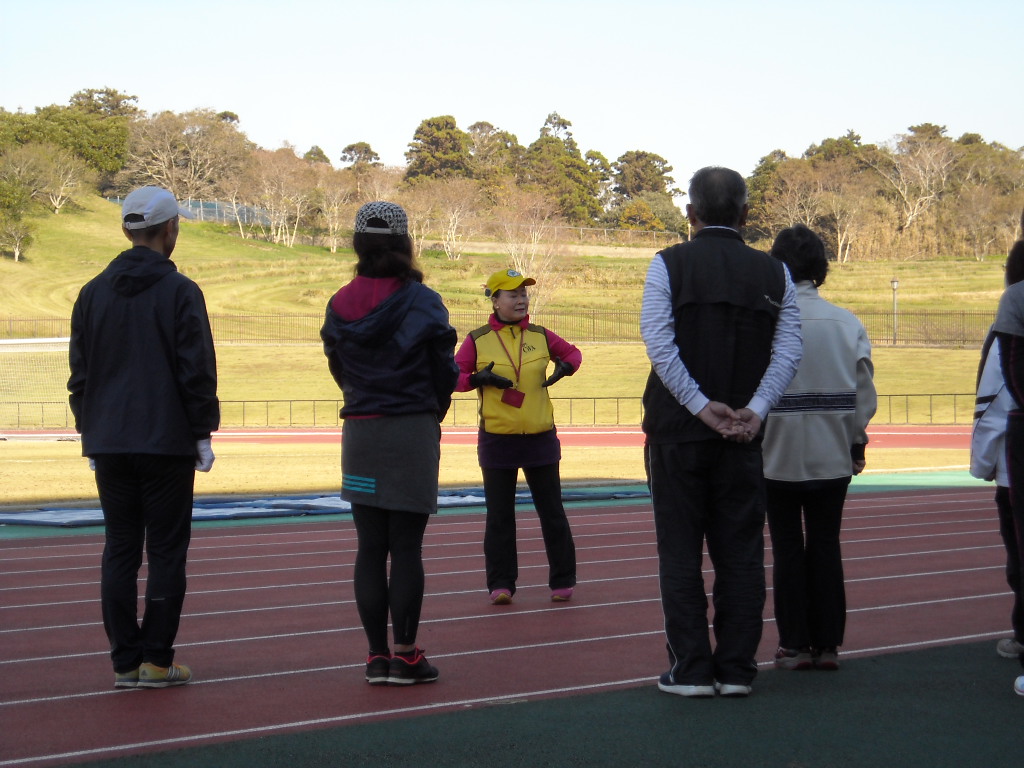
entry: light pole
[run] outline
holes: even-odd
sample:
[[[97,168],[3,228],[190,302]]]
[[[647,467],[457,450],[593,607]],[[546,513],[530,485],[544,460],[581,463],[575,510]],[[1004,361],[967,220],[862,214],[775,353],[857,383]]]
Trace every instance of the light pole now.
[[[892,290],[892,345],[895,346],[897,342],[898,318],[897,292],[899,284],[899,280],[895,277],[893,277],[890,282]]]

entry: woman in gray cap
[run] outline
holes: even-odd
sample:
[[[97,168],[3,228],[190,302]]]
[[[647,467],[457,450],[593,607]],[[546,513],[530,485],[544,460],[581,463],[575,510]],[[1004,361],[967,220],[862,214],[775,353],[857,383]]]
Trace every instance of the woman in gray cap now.
[[[369,645],[365,679],[371,684],[406,685],[436,681],[438,673],[415,644],[424,590],[422,542],[429,515],[437,511],[440,423],[448,410],[458,374],[453,355],[457,335],[439,295],[422,284],[423,274],[413,265],[413,252],[405,210],[391,202],[375,202],[364,205],[356,216],[353,246],[358,258],[354,279],[340,289],[329,302],[321,335],[331,374],[343,392],[342,479],[341,498],[350,502],[358,539],[354,584],[357,607]],[[388,614],[392,621],[393,652],[388,643]]]

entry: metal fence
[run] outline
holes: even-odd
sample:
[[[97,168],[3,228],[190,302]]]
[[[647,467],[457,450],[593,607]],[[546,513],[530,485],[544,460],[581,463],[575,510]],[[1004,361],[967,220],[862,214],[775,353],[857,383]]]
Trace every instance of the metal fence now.
[[[339,410],[342,400],[247,400],[249,401],[221,401],[221,428],[332,428],[340,426]],[[919,424],[971,424],[975,400],[974,394],[904,394],[900,395],[880,395],[878,411],[872,423],[876,425]],[[598,398],[553,398],[557,424],[561,426],[613,427],[639,427],[643,413],[641,397],[602,397]],[[66,402],[0,402],[0,430],[67,430],[73,428],[74,421]],[[447,427],[475,427],[477,423],[477,401],[475,396],[455,397],[443,425]]]
[[[993,312],[966,310],[947,311],[867,312],[858,314],[874,346],[887,346],[958,348],[980,348],[994,316]],[[319,332],[324,315],[318,314],[213,314],[210,318],[215,340],[219,343],[286,344],[319,342]],[[560,335],[577,343],[606,342],[640,342],[640,310],[608,310],[546,311],[532,318],[537,322],[557,328]],[[70,321],[66,318],[19,318],[10,316],[0,322],[0,338],[49,338],[70,336]],[[450,313],[451,321],[462,336],[485,322],[486,314],[481,311],[454,310]]]

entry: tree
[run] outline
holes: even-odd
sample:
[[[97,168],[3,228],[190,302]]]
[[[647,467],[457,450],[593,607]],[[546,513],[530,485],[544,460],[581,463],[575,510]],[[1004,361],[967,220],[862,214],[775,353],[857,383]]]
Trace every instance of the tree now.
[[[646,204],[654,215],[663,225],[666,231],[678,233],[688,232],[688,221],[669,193],[646,192],[639,195],[637,200]]]
[[[409,234],[413,242],[414,254],[415,258],[421,258],[427,237],[438,218],[437,203],[431,183],[426,179],[423,183],[402,186],[397,192],[398,201],[406,211],[408,218]]]
[[[357,142],[346,146],[343,150],[340,158],[342,162],[351,164],[349,169],[355,180],[356,196],[361,198],[363,182],[374,168],[380,167],[379,156],[367,142]]]
[[[631,150],[619,157],[613,166],[613,170],[615,185],[612,190],[625,198],[634,199],[647,192],[662,193],[670,193],[674,180],[668,174],[673,170],[665,159],[656,154],[640,150]]]
[[[789,159],[784,150],[776,149],[761,158],[747,182],[749,211],[747,222],[747,226],[764,237],[769,237],[771,233],[771,227],[767,220],[767,207],[766,198],[777,182],[778,172],[779,167]]]
[[[254,164],[256,204],[265,211],[268,219],[268,237],[273,242],[290,247],[294,246],[300,226],[312,212],[315,186],[315,169],[296,155],[292,147],[286,146],[275,151],[257,150]]]
[[[0,249],[9,252],[15,262],[20,261],[26,250],[32,243],[36,226],[23,217],[14,216],[0,208]]]
[[[454,117],[447,115],[424,120],[416,130],[405,155],[408,162],[405,180],[410,181],[430,177],[440,178],[469,177],[471,164],[469,135],[457,127]]]
[[[73,94],[69,102],[70,107],[86,113],[106,117],[117,117],[133,119],[141,112],[137,106],[138,97],[126,94],[111,88],[107,87],[100,89],[83,89]]]
[[[438,179],[425,180],[418,185],[427,187],[434,201],[434,208],[441,228],[442,238],[441,245],[448,259],[456,261],[461,259],[464,241],[472,235],[478,221],[477,212],[482,195],[478,182],[462,178],[442,178]]]
[[[665,229],[664,225],[654,214],[648,204],[642,200],[636,199],[627,201],[618,208],[615,223],[618,228],[628,230],[661,231]]]
[[[0,112],[0,147],[27,143],[51,144],[70,150],[98,174],[105,184],[124,166],[127,151],[129,119],[122,115],[110,116],[102,112],[51,105],[36,109],[34,115]]]
[[[310,163],[330,165],[330,160],[324,151],[318,145],[314,145],[303,155],[303,159]]]
[[[538,190],[556,201],[564,218],[570,223],[584,225],[594,223],[601,214],[600,188],[601,182],[599,174],[585,160],[568,129],[572,124],[556,113],[550,113],[541,130],[539,138],[528,147],[526,154],[526,170],[524,186]]]
[[[354,215],[356,191],[349,175],[331,167],[329,163],[315,163],[314,167],[316,182],[314,202],[319,218],[325,228],[327,244],[331,253],[336,253],[342,240],[342,235],[351,225]]]
[[[471,160],[470,175],[481,182],[492,201],[498,188],[508,182],[517,183],[522,177],[524,150],[515,135],[498,129],[488,122],[477,122],[470,126],[468,134],[470,139],[469,151]]]
[[[782,164],[777,168],[771,187],[765,190],[762,223],[766,224],[772,236],[782,229],[799,223],[813,229],[818,227],[821,213],[820,188],[811,163],[804,159],[793,159]]]
[[[15,262],[20,260],[26,248],[30,245],[34,227],[27,219],[32,207],[31,191],[16,178],[6,175],[6,169],[0,164],[0,249],[10,252]]]
[[[369,167],[379,165],[379,156],[367,142],[358,142],[347,145],[343,150],[340,158],[342,162],[357,166]]]
[[[903,232],[914,226],[925,212],[941,200],[942,196],[947,192],[952,173],[964,151],[944,136],[946,128],[926,123],[910,128],[910,132],[899,137],[893,146],[863,154],[867,163],[882,179],[901,215],[899,231]]]
[[[251,148],[250,143],[233,122],[223,119],[211,110],[196,110],[180,114],[167,111],[133,123],[128,163],[121,176],[122,185],[132,187],[147,184],[162,186],[172,191],[178,199],[201,199],[218,196],[220,179],[230,175],[233,169],[242,165]]]
[[[557,267],[562,248],[562,240],[566,230],[556,202],[538,190],[527,190],[509,185],[500,192],[494,212],[504,249],[515,269],[538,280],[537,285],[530,290],[531,313],[535,315],[540,313],[544,304],[555,295],[563,278]]]
[[[839,138],[827,138],[817,145],[812,144],[804,153],[804,158],[816,161],[832,161],[842,157],[855,157],[861,153],[861,136],[849,129],[844,136]]]

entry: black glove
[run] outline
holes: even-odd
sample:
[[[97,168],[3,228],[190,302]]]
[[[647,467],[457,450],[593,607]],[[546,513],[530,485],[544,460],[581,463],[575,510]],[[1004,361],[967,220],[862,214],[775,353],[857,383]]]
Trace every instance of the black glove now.
[[[572,365],[556,357],[554,358],[555,368],[552,374],[543,382],[542,387],[547,387],[553,384],[565,376],[570,376],[574,374],[575,370]]]
[[[469,380],[470,386],[474,388],[485,386],[492,386],[501,389],[507,389],[513,387],[513,382],[507,378],[492,372],[494,362],[492,361],[483,369],[470,375]]]

